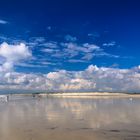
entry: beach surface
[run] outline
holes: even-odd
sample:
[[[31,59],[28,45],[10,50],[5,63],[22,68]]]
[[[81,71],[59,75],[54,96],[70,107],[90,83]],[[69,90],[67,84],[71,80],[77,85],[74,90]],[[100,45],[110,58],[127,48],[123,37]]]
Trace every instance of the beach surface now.
[[[140,140],[140,99],[138,95],[110,96],[88,96],[84,95],[84,97],[78,95],[70,96],[51,95],[44,96],[42,93],[42,96],[34,97],[31,95],[10,95],[8,102],[0,102],[0,140]]]

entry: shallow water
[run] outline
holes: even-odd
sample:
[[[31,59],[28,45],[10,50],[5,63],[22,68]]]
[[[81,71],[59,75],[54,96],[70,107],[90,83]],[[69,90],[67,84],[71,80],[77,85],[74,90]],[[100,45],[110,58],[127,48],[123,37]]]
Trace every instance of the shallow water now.
[[[94,140],[140,140],[140,98],[79,98],[63,98],[53,97],[33,98],[30,96],[11,96],[9,103],[0,102],[0,140]]]

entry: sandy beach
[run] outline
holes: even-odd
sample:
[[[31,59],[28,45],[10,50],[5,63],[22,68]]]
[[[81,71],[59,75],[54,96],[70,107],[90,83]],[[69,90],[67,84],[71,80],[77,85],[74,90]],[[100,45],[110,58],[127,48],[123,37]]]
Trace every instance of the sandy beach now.
[[[94,97],[90,98],[88,96],[80,97],[64,97],[48,96],[40,98],[36,97],[19,95],[13,95],[9,98],[9,102],[0,102],[0,140],[50,140],[48,139],[55,140],[115,140],[140,140],[140,98],[131,95],[131,97],[120,97],[116,98],[112,97],[104,98],[101,97],[95,98]]]

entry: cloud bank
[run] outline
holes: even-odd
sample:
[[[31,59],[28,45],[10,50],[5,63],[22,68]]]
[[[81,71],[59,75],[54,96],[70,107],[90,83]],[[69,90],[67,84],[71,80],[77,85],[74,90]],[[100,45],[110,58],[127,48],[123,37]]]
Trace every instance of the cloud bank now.
[[[29,74],[13,72],[6,72],[2,75],[0,75],[0,90],[8,89],[13,90],[19,90],[39,91],[47,91],[70,92],[75,91],[79,92],[90,91],[98,91],[103,92],[101,91],[116,92],[139,92],[140,90],[140,68],[138,67],[131,69],[121,69],[111,68],[99,67],[91,65],[88,68],[82,71],[70,71],[62,70],[55,72],[50,72],[46,74]]]
[[[45,74],[29,73],[21,73],[17,72],[13,69],[16,64],[21,62],[27,60],[27,58],[31,57],[32,55],[29,49],[26,45],[22,43],[18,45],[10,45],[6,43],[2,43],[0,46],[0,56],[1,60],[0,71],[0,91],[25,91],[30,91],[37,92],[35,91],[62,92],[75,92],[98,91],[103,92],[101,91],[116,92],[140,92],[140,66],[129,69],[110,68],[104,67],[98,67],[95,65],[89,65],[85,70],[79,71],[75,71],[59,70],[54,72],[50,72]],[[84,45],[88,48],[84,49],[77,47],[77,49],[85,52],[92,50],[99,50],[98,46],[94,46],[94,45],[89,46],[89,43]],[[71,43],[69,47],[73,48],[73,44],[72,46]]]

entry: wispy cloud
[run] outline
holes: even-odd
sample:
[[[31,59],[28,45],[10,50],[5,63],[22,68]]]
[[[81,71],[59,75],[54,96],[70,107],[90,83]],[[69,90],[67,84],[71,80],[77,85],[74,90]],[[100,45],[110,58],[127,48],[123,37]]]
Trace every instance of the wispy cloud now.
[[[38,46],[42,46],[43,44],[43,49],[41,49],[41,52],[48,57],[52,58],[53,61],[55,59],[60,60],[61,58],[61,63],[64,60],[68,62],[81,62],[85,63],[84,62],[92,60],[95,57],[110,57],[119,58],[119,56],[117,55],[112,54],[108,53],[102,48],[99,46],[95,44],[86,43],[80,44],[79,44],[75,42],[66,42],[68,43],[63,42],[59,43],[60,42],[45,42],[41,44]],[[77,56],[79,60],[77,61],[77,57],[76,59]]]
[[[96,32],[92,33],[89,33],[88,36],[89,37],[93,39],[100,37],[100,34]]]
[[[119,56],[107,53],[106,51],[105,53],[105,50],[98,46],[94,44],[85,43],[83,44],[69,43],[66,43],[62,44],[64,47],[63,51],[63,55],[64,53],[66,57],[66,54],[68,58],[73,58],[77,56],[81,56],[80,59],[81,60],[88,60],[88,61],[92,59],[94,57],[102,56],[102,57],[104,56],[118,58]]]
[[[8,24],[10,22],[0,19],[0,24]]]
[[[51,41],[44,37],[32,37],[25,41],[15,38],[10,38],[2,36],[0,36],[1,42],[4,41],[10,42],[15,46],[21,42],[24,42],[24,46],[28,46],[29,50],[31,50],[33,55],[31,59],[28,60],[28,63],[10,63],[12,64],[11,66],[15,65],[20,67],[47,67],[51,65],[57,65],[58,63],[58,66],[63,65],[63,62],[74,63],[92,63],[92,60],[95,58],[103,57],[114,58],[122,58],[121,56],[113,54],[107,52],[107,48],[102,46],[99,46],[93,43],[79,43],[77,40],[73,42],[74,41],[68,41],[68,42],[64,40],[62,42],[56,41]],[[4,61],[4,59],[0,59],[3,61]]]
[[[78,39],[77,38],[70,35],[66,35],[65,37],[66,41],[74,42]]]
[[[73,59],[69,59],[68,62],[73,63],[87,63],[87,61],[85,60]]]
[[[116,42],[114,41],[112,41],[108,43],[103,43],[103,46],[110,47],[116,46]]]

